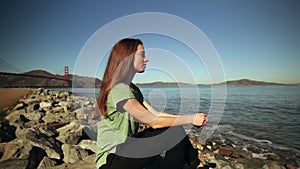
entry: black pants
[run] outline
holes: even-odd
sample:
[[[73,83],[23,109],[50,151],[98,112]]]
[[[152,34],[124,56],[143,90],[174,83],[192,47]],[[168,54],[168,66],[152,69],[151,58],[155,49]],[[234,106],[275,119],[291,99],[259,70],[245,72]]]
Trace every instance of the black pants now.
[[[134,139],[126,141],[125,143],[118,146],[116,154],[109,154],[107,158],[107,164],[103,165],[100,169],[142,169],[152,163],[162,152],[166,151],[164,161],[164,165],[166,169],[182,169],[185,163],[189,164],[192,168],[196,168],[200,162],[198,158],[198,152],[192,146],[182,126],[178,127],[175,127],[159,129],[154,129],[150,128],[138,134],[138,139]]]

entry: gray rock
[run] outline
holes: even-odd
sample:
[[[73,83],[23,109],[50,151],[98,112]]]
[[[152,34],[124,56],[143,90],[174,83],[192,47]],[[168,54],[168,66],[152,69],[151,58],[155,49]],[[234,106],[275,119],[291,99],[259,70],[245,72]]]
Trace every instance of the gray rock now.
[[[16,138],[15,131],[16,131],[16,127],[8,124],[9,123],[4,122],[0,122],[0,143],[7,142],[8,142]]]
[[[26,108],[28,105],[24,103],[18,103],[14,108],[13,110],[20,110]]]
[[[50,157],[45,156],[42,160],[37,168],[40,169],[44,169],[49,167],[50,168],[54,167],[57,163],[56,161],[49,158]]]
[[[43,119],[42,120],[46,123],[52,123],[61,121],[60,118],[62,117],[58,114],[55,114],[51,113],[48,111],[47,111],[45,116],[41,118]]]
[[[216,164],[216,168],[214,169],[228,169],[226,168],[230,169],[232,168],[231,165],[231,164],[228,160],[224,159],[211,158],[209,162],[211,163],[215,163]],[[219,156],[218,158],[220,158]]]
[[[17,153],[22,146],[22,144],[18,142],[11,142],[7,143],[1,143],[0,146],[2,156],[0,161],[4,161],[12,158],[16,158],[19,157],[19,154]]]
[[[40,103],[40,99],[39,99],[34,96],[33,98],[28,98],[30,99],[25,98],[20,100],[20,102],[24,102],[22,103],[29,105],[36,103]]]
[[[262,159],[254,158],[247,159],[245,158],[239,158],[237,161],[237,163],[243,164],[244,165],[246,169],[263,169],[263,167],[265,164],[265,163]]]
[[[48,168],[46,169],[97,169],[94,160],[95,162],[95,155],[91,155],[87,157],[82,160],[78,161],[74,163],[65,163],[61,165]]]
[[[39,165],[43,158],[46,156],[46,152],[42,149],[38,147],[33,147],[31,151],[30,152],[29,159],[28,157],[29,164],[28,162],[27,168],[29,168],[36,169]]]
[[[26,136],[25,138],[27,131],[25,130],[30,130],[30,128],[25,128],[21,126],[19,126],[18,128],[17,126],[15,133],[17,138],[21,140],[26,140]]]
[[[286,169],[286,168],[277,162],[275,161],[267,161],[265,165],[264,164],[263,169]]]
[[[21,118],[20,120],[20,115],[23,115],[25,118],[26,113],[25,109],[20,109],[22,110],[15,110],[11,112],[6,116],[5,115],[5,119],[9,121],[9,124],[13,125],[18,126],[23,122],[24,124],[24,122]]]
[[[82,119],[86,119],[84,120],[91,119],[98,119],[99,121],[99,114],[95,114],[97,113],[95,107],[83,107],[75,110],[76,114],[76,117],[81,120]]]
[[[39,130],[42,134],[44,134],[49,137],[54,137],[58,135],[58,133],[54,128],[46,126],[42,126],[44,127],[40,127]]]
[[[252,158],[252,153],[248,151],[244,150],[240,148],[234,148],[233,150],[233,154],[231,156],[235,158],[240,158],[238,157],[247,158]]]
[[[39,129],[35,128],[31,128],[27,130],[26,131],[25,137],[30,141],[32,145],[42,148],[46,153],[48,157],[55,159],[62,159],[63,154],[62,153],[60,146],[60,145],[54,138],[50,137],[45,134],[42,133]]]
[[[61,101],[57,104],[62,107],[64,106],[71,107],[72,105],[72,103],[70,102],[65,101]]]
[[[59,135],[56,139],[62,142],[62,143],[73,144],[77,144],[78,142],[78,141],[82,135],[83,127],[79,122],[78,120],[74,120],[69,124],[65,126],[58,129],[57,128],[57,133],[58,131]]]
[[[44,92],[44,89],[42,88],[37,88],[34,92],[34,93],[39,95]],[[45,90],[46,90],[46,89],[45,88]]]
[[[47,111],[45,116],[41,118],[43,119],[42,120],[46,123],[65,122],[70,122],[76,119],[75,114],[76,113],[52,113],[52,111]]]
[[[26,167],[28,164],[28,159],[24,158],[16,159],[11,158],[13,159],[8,159],[4,161],[1,161],[0,164],[0,168],[3,169],[27,169],[27,167]]]
[[[297,169],[293,164],[289,163],[287,165],[286,163],[286,168],[289,169]]]
[[[39,110],[40,106],[40,104],[38,103],[34,103],[29,105],[26,107],[26,112],[32,112],[38,110]]]
[[[245,164],[239,163],[235,163],[233,166],[234,169],[246,169],[244,165]]]
[[[28,119],[28,120],[33,121],[37,123],[39,123],[40,119],[42,118],[44,113],[42,113],[38,110],[33,111],[29,112],[24,116]]]
[[[49,95],[40,95],[39,94],[38,99],[40,99],[41,103],[43,101],[47,101],[51,100],[51,96],[50,98]]]
[[[97,145],[96,141],[88,140],[81,140],[79,144],[77,145],[80,147],[84,149],[86,149],[90,150],[95,153],[96,153],[97,149]]]
[[[31,145],[26,143],[22,142],[22,140],[15,140],[17,141],[13,141],[6,143],[1,143],[0,146],[1,151],[2,155],[0,162],[1,161],[3,161],[14,158],[28,158],[30,153],[29,152],[31,151],[32,147]]]
[[[69,96],[70,98],[71,93],[66,91],[62,91],[58,93],[57,97],[61,100],[62,100],[66,101]]]
[[[41,106],[39,107],[43,109],[44,108],[48,108],[52,106],[52,102],[48,102],[44,101],[39,104]]]
[[[55,114],[60,113],[58,114],[63,113],[68,112],[64,110],[66,109],[63,107],[56,107],[52,109],[51,113]]]
[[[64,156],[63,162],[64,161],[66,163],[75,163],[76,161],[83,160],[84,158],[88,156],[88,152],[78,146],[74,145],[67,144],[63,144],[62,147],[63,152]]]

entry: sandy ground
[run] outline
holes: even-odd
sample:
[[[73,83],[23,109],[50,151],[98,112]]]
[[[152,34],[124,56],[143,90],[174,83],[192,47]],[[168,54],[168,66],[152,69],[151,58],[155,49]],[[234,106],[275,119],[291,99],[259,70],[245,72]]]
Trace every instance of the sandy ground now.
[[[21,88],[0,88],[0,110],[2,110],[7,107],[8,107],[13,104],[25,95],[31,93],[32,91],[27,89]]]

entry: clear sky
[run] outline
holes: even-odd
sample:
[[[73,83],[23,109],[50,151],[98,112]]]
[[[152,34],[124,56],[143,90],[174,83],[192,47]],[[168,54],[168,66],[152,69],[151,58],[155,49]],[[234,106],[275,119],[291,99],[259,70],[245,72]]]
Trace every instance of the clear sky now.
[[[133,0],[129,1],[119,0],[94,1],[76,0],[30,0],[26,1],[18,0],[1,0],[0,5],[0,19],[1,23],[0,32],[0,71],[13,72],[21,72],[39,69],[45,70],[55,74],[63,74],[64,65],[70,66],[71,74],[81,50],[86,42],[94,33],[105,25],[121,17],[139,12],[158,12],[172,14],[184,19],[193,24],[204,33],[214,46],[219,56],[224,69],[226,80],[233,80],[242,78],[285,83],[300,83],[300,1],[296,0],[214,0],[189,0],[185,1],[171,0]],[[186,75],[171,58],[175,56],[188,65],[187,67],[192,71],[197,83],[209,83],[209,78],[205,71],[205,68],[199,60],[193,60],[193,52],[176,40],[166,37],[145,34],[136,36],[142,39],[145,45],[146,53],[150,60],[149,67],[165,66],[170,68],[171,74],[176,74],[176,81],[186,81]],[[136,77],[135,82],[172,81],[172,76],[169,72],[151,69],[144,74]],[[105,64],[101,63],[97,75],[100,80]],[[156,50],[146,50],[157,47],[163,51],[158,52],[162,56],[157,56]],[[95,76],[94,74],[86,74],[82,71],[81,75],[90,76]],[[131,29],[126,25],[123,29]]]

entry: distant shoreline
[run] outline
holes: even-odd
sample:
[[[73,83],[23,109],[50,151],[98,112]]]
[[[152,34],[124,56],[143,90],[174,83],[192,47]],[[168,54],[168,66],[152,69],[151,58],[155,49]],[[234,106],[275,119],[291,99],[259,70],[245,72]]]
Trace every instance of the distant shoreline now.
[[[220,83],[210,84],[192,84],[180,82],[176,83],[177,82],[160,82],[142,83],[137,83],[137,85],[142,86],[225,86],[223,85],[230,86],[300,86],[300,83],[293,84],[289,84],[270,82],[258,81],[246,79],[240,79],[238,80],[233,80]]]
[[[204,86],[202,87],[217,86],[242,86],[265,86],[300,86],[300,84],[259,84],[232,84],[228,83],[214,84],[188,84],[177,82],[179,83],[172,82],[168,82],[158,83],[155,82],[151,83],[134,83],[138,86],[142,86],[165,87],[174,87],[178,86],[183,87],[194,87],[198,86],[199,87]],[[72,86],[68,87],[62,86],[0,86],[0,89],[19,88],[26,88],[31,89],[39,88],[58,89],[58,88],[60,89],[67,88],[65,89],[72,88],[98,88],[100,87],[82,86]]]
[[[63,81],[64,76],[60,75],[55,75],[43,70],[35,70],[23,73],[15,74],[4,74],[0,75],[0,88],[68,88],[72,87],[79,88],[97,88],[101,85],[101,80],[97,78],[93,77],[80,76],[76,75],[71,75],[71,73],[67,79],[70,85],[65,86],[64,79]],[[166,82],[160,81],[144,83],[136,83],[137,85],[142,86],[224,86],[222,85],[231,86],[300,86],[300,82],[298,83],[289,84],[272,82],[259,81],[247,79],[240,79],[236,80],[230,80],[223,82],[211,84],[194,84],[182,82]]]

